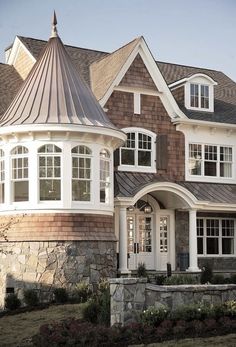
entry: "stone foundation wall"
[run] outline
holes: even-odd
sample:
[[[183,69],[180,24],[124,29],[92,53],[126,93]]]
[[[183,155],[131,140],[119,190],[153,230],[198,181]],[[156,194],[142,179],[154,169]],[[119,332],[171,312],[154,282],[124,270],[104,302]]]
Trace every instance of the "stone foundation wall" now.
[[[111,309],[111,325],[118,323],[124,325],[133,322],[137,322],[140,312],[152,306],[157,307],[168,306],[171,310],[183,305],[198,302],[217,304],[230,300],[236,300],[236,285],[189,285],[167,286],[159,286],[146,283],[146,279],[133,278],[110,279]]]
[[[54,287],[64,287],[68,289],[72,289],[79,282],[83,280],[92,283],[97,283],[101,277],[116,277],[116,250],[115,248],[116,242],[94,241],[72,241],[50,242],[41,241],[43,242],[6,242],[0,244],[0,306],[4,306],[4,300],[6,293],[6,288],[13,288],[20,298],[22,298],[24,289],[28,288],[37,289],[41,300],[47,300],[51,298]]]

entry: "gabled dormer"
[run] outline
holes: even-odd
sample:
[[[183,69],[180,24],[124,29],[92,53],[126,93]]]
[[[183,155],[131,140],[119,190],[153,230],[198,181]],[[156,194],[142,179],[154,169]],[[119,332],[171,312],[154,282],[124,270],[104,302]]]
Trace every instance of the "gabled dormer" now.
[[[174,96],[175,94],[179,100],[182,95],[185,108],[189,110],[210,112],[214,112],[214,86],[218,84],[212,78],[205,74],[197,73],[181,80],[175,82],[168,86],[172,89]]]

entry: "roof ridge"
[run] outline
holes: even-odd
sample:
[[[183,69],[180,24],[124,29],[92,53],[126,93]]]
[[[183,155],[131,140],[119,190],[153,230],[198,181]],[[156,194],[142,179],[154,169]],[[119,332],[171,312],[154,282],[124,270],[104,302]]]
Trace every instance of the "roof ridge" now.
[[[179,66],[190,68],[194,68],[197,69],[206,70],[218,72],[223,73],[221,70],[212,69],[210,68],[206,68],[198,66],[195,66],[183,64],[173,63],[164,61],[160,61],[156,60],[157,65],[159,63],[160,63]]]

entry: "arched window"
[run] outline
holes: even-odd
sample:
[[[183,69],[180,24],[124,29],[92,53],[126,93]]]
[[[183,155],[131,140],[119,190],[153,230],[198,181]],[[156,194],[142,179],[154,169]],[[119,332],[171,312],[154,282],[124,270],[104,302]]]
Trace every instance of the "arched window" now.
[[[39,171],[40,193],[40,201],[51,200],[61,200],[61,149],[53,144],[47,144],[41,147],[40,147],[38,151],[39,155]]]
[[[81,145],[73,148],[71,152],[72,152],[72,201],[91,201],[91,159],[92,151],[86,146]]]
[[[4,203],[5,199],[4,201],[5,184],[5,163],[4,152],[1,148],[0,151],[0,203]]]
[[[15,202],[24,201],[28,201],[29,197],[29,192],[28,185],[29,187],[28,178],[28,150],[26,147],[22,146],[18,146],[14,148],[13,148],[11,152],[11,169],[12,177],[11,175],[12,187],[12,200]]]
[[[110,202],[110,156],[109,152],[105,149],[102,149],[100,152],[100,202],[109,204],[108,203]]]
[[[127,133],[127,139],[124,145],[120,149],[120,166],[125,168],[124,169],[141,171],[142,170],[150,169],[154,170],[155,166],[154,160],[155,156],[154,153],[155,149],[154,142],[156,136],[154,133],[142,129],[134,128],[132,129],[128,128],[123,130]]]

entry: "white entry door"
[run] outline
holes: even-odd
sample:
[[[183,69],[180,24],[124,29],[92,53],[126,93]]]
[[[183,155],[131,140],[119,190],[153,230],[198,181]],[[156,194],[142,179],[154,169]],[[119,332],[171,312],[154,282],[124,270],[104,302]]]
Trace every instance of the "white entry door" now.
[[[128,266],[130,270],[134,270],[138,268],[138,263],[145,263],[147,269],[154,269],[154,261],[153,238],[153,215],[149,214],[139,213],[135,213],[128,215],[127,220],[128,244],[128,251],[129,255],[128,262]]]

